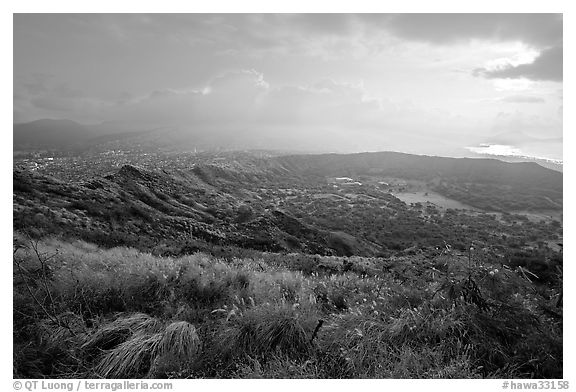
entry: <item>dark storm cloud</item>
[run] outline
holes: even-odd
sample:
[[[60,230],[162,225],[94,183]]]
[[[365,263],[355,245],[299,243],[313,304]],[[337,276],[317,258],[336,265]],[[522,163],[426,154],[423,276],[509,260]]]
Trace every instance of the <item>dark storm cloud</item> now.
[[[159,39],[171,42],[184,42],[199,47],[205,46],[220,49],[267,49],[292,43],[304,37],[330,35],[346,35],[350,29],[353,15],[349,14],[125,14],[100,14],[95,16],[78,14],[76,15],[56,15],[53,20],[60,19],[73,22],[79,30],[101,30],[117,40],[126,41],[142,38]]]
[[[82,36],[101,36],[128,44],[143,39],[150,41],[161,40],[163,44],[179,42],[220,52],[228,50],[264,50],[282,48],[292,51],[300,46],[307,46],[311,40],[328,36],[341,39],[358,39],[357,34],[364,34],[365,40],[375,39],[381,33],[394,36],[402,40],[425,42],[436,45],[446,45],[476,39],[495,41],[520,41],[538,49],[554,46],[561,46],[562,36],[562,14],[556,14],[89,14],[56,14],[50,15],[15,16],[16,21],[24,20],[67,35],[71,31]],[[24,23],[15,23],[15,35],[24,35],[29,25]]]
[[[553,47],[548,49],[543,50],[537,58],[532,63],[526,64],[522,64],[515,66],[509,65],[503,68],[493,70],[481,69],[474,70],[474,75],[479,76],[483,76],[487,78],[497,78],[510,79],[523,78],[540,81],[553,81],[560,82],[563,78],[563,47]]]
[[[562,58],[563,20],[561,14],[399,14],[397,15],[378,15],[364,16],[365,19],[374,25],[379,25],[397,37],[408,40],[418,41],[438,45],[448,45],[473,40],[485,40],[497,42],[512,41],[518,41],[540,51],[540,55],[533,63],[507,67],[497,70],[477,69],[472,73],[476,76],[483,76],[489,78],[523,78],[541,81],[562,81]]]
[[[307,31],[310,32],[322,34],[330,34],[335,35],[348,33],[353,28],[354,15],[346,14],[297,14],[288,16],[288,20]]]
[[[517,40],[538,48],[558,45],[562,40],[562,14],[479,14],[408,14],[367,16],[366,19],[374,23],[379,23],[393,34],[401,38],[438,44],[449,44],[472,39],[481,39],[499,41]]]

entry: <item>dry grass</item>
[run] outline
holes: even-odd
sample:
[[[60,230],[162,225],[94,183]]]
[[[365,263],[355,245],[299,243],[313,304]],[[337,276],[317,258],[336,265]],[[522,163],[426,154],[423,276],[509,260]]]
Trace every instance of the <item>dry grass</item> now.
[[[92,356],[99,354],[100,351],[112,349],[128,340],[132,336],[139,333],[156,333],[161,331],[163,327],[163,323],[157,319],[141,313],[137,313],[124,317],[120,317],[113,321],[98,328],[94,334],[89,337],[81,347],[83,351]]]
[[[152,362],[156,355],[163,336],[161,333],[147,334],[142,333],[134,336],[129,340],[121,344],[106,354],[95,367],[95,373],[99,376],[105,378],[140,378],[147,374],[151,368]]]
[[[203,255],[169,258],[156,257],[123,248],[103,251],[85,244],[45,243],[47,255],[60,248],[59,256],[50,260],[51,274],[49,285],[54,302],[38,303],[23,286],[15,285],[15,375],[38,378],[49,376],[148,377],[374,377],[488,377],[493,376],[558,378],[562,373],[562,318],[552,318],[541,310],[558,290],[527,281],[511,269],[488,275],[496,266],[488,264],[475,268],[473,276],[483,297],[492,303],[488,311],[457,297],[450,298],[441,285],[453,271],[457,281],[468,277],[468,270],[458,257],[448,258],[452,263],[446,271],[430,268],[435,265],[424,256],[412,256],[387,260],[350,258],[353,268],[332,275],[292,271],[286,266],[293,260],[289,256],[272,254],[257,260],[235,260],[229,263]],[[44,298],[47,290],[40,282],[30,287],[36,298]],[[107,296],[122,304],[122,313],[105,302],[93,300]],[[326,320],[311,344],[311,336],[320,319]],[[49,317],[43,312],[42,303],[55,316]],[[35,256],[22,253],[23,258]]]
[[[190,323],[183,321],[174,322],[164,329],[161,322],[144,314],[135,314],[128,317],[120,318],[100,329],[95,337],[90,342],[92,346],[109,345],[112,341],[117,344],[112,348],[104,352],[95,368],[95,372],[98,376],[106,378],[126,378],[147,376],[156,378],[165,376],[171,373],[179,372],[188,367],[199,353],[201,345],[195,327]],[[131,335],[122,342],[116,343],[121,339],[125,337],[127,332]]]
[[[200,352],[201,348],[201,342],[195,327],[191,324],[185,321],[179,321],[171,324],[167,327],[158,346],[157,356],[154,360],[150,372],[150,376],[154,378],[164,377],[171,373],[180,372],[189,367]]]
[[[193,358],[199,351],[201,346],[199,337],[194,326],[186,321],[179,321],[171,324],[166,328],[159,348],[162,355],[168,354],[178,358],[187,360]]]
[[[248,355],[263,358],[281,354],[291,358],[303,358],[309,356],[312,351],[312,346],[310,342],[311,334],[317,319],[311,320],[298,313],[291,307],[287,305],[263,305],[248,310],[240,317],[232,322],[230,327],[225,328],[220,336],[224,347],[223,351],[230,357]]]
[[[300,321],[296,317],[287,315],[284,317],[280,317],[261,327],[261,344],[265,351],[277,350],[291,357],[301,357],[309,354],[311,348],[309,344],[309,338]]]

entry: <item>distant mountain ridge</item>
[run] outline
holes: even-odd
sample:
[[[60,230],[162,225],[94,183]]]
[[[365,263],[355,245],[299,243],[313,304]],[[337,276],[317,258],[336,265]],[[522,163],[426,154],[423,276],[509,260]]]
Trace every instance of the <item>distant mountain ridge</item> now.
[[[41,149],[54,148],[69,148],[79,143],[88,139],[92,136],[88,131],[85,126],[76,122],[69,120],[60,120],[44,119],[26,123],[14,124],[13,129],[13,140],[15,149],[24,149],[37,148]]]
[[[89,125],[82,124],[71,120],[63,119],[43,119],[25,123],[17,123],[13,124],[13,151],[51,150],[58,151],[83,150],[112,141],[134,136],[149,131],[130,126],[125,124],[113,123],[105,123]]]
[[[212,129],[188,130],[171,127],[144,127],[123,123],[107,122],[99,124],[87,125],[64,119],[59,120],[44,119],[31,122],[13,124],[13,151],[25,151],[44,150],[81,153],[91,149],[102,151],[109,149],[131,150],[136,146],[140,150],[153,152],[158,150],[171,151],[223,151],[245,150],[296,151],[300,154],[317,154],[330,149],[319,150],[319,144],[309,139],[307,135],[302,135],[297,144],[285,142],[276,136],[254,133],[249,130],[236,132]],[[562,171],[562,166],[542,159],[526,157],[495,156],[492,158],[506,162],[533,162],[550,169]],[[473,158],[483,159],[485,156]]]
[[[323,175],[349,175],[385,173],[387,175],[396,175],[402,178],[410,178],[428,180],[437,177],[455,178],[460,181],[506,184],[528,184],[534,187],[544,187],[562,191],[562,173],[542,167],[534,162],[520,162],[510,163],[488,158],[457,158],[416,155],[394,152],[365,152],[367,153],[347,154],[291,155],[272,158],[288,170],[310,174]]]
[[[393,177],[424,182],[428,184],[428,188],[449,198],[488,211],[541,210],[555,210],[562,209],[563,197],[563,173],[545,168],[533,162],[508,163],[494,159],[454,158],[414,155],[394,152],[367,152],[355,154],[332,154],[283,156],[271,158],[283,170],[307,178],[372,176]]]

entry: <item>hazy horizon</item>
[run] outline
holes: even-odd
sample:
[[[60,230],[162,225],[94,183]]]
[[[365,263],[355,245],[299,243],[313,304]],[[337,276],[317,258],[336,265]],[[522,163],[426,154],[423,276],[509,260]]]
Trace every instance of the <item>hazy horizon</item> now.
[[[14,14],[14,124],[48,118],[69,119],[83,124],[124,123],[136,129],[166,127],[176,142],[201,135],[260,147],[279,146],[310,151],[327,149],[342,152],[389,150],[431,155],[536,157],[562,161],[562,51],[562,16],[558,14],[153,14]]]

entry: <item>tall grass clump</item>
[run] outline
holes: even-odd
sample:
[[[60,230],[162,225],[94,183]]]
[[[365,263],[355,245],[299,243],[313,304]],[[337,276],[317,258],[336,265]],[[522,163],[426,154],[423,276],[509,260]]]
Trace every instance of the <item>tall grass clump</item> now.
[[[289,358],[300,359],[308,357],[312,353],[311,336],[314,325],[312,320],[294,310],[292,306],[284,305],[262,305],[247,310],[238,317],[234,318],[218,332],[218,337],[223,344],[220,348],[224,360],[229,360],[246,357],[255,357],[264,361],[278,355],[284,355]]]
[[[107,352],[97,364],[94,369],[95,376],[105,378],[142,378],[147,375],[152,365],[152,362],[157,353],[159,345],[162,339],[162,333],[148,334],[142,333],[135,336]]]
[[[167,326],[158,345],[157,356],[154,360],[150,373],[154,378],[165,377],[174,372],[180,372],[190,367],[196,356],[200,353],[201,347],[201,342],[195,327],[191,324],[185,321],[178,321]]]
[[[164,325],[161,321],[146,314],[140,313],[123,315],[112,321],[99,326],[93,334],[89,336],[81,347],[81,350],[89,357],[95,356],[104,351],[112,349],[123,343],[136,334],[157,333],[163,329]]]

